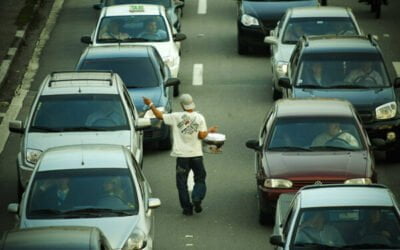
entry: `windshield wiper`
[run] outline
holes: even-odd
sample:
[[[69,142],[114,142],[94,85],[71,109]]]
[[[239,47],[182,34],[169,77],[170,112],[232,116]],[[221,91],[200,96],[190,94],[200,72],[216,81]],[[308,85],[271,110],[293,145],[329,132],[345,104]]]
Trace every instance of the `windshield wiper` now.
[[[100,217],[105,215],[106,214],[111,214],[121,216],[129,216],[134,214],[132,211],[128,210],[119,210],[103,208],[85,208],[83,209],[69,210],[64,212],[63,214],[69,216],[67,217],[74,216],[91,216]]]
[[[346,245],[339,248],[342,249],[399,249],[400,247],[400,246],[395,246],[383,244],[355,244],[353,245]]]
[[[283,146],[281,147],[276,147],[268,148],[268,150],[273,151],[312,151],[308,148],[292,146]]]
[[[341,249],[341,247],[335,246],[331,246],[323,244],[317,243],[298,243],[293,246],[298,247],[303,247],[315,249]]]
[[[52,127],[38,126],[31,126],[30,129],[34,129],[37,132],[62,132],[63,130],[64,129],[50,128]]]
[[[311,84],[303,84],[296,86],[296,87],[304,89],[307,88],[311,88],[315,89],[326,88],[324,87],[319,85]]]
[[[58,216],[62,214],[64,212],[59,210],[53,209],[39,209],[37,210],[31,210],[29,213],[29,214],[37,216],[38,215],[56,215]]]
[[[96,40],[101,43],[103,42],[110,43],[119,43],[123,41],[122,39],[112,38],[104,38]]]
[[[351,89],[366,89],[371,88],[371,87],[359,85],[343,84],[339,84],[341,85],[337,85],[327,86],[325,88],[335,89],[333,88]]]
[[[152,40],[150,40],[145,38],[133,37],[131,38],[127,38],[120,41],[125,42],[147,42]]]
[[[108,128],[94,127],[83,126],[81,127],[77,127],[65,128],[64,131],[104,131],[108,130]]]
[[[330,151],[328,150],[339,151],[354,151],[357,149],[346,148],[346,147],[330,146],[311,146],[310,149],[313,150],[325,150]]]

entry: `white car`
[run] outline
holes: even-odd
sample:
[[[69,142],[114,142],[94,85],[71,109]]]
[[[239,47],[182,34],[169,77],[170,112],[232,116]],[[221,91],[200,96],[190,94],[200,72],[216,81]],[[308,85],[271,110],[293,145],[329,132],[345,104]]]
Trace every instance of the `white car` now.
[[[123,5],[116,5],[103,8],[94,31],[91,37],[85,36],[81,38],[81,42],[90,44],[94,46],[121,45],[133,45],[137,44],[142,45],[149,45],[153,46],[157,49],[164,61],[169,67],[173,77],[177,77],[179,72],[180,60],[180,41],[186,39],[186,35],[176,32],[166,15],[165,9],[162,5],[140,4],[125,4]]]
[[[18,213],[17,229],[56,226],[76,226],[97,227],[102,231],[113,249],[153,249],[154,215],[153,209],[158,207],[162,204],[158,198],[152,198],[151,189],[138,164],[132,154],[126,147],[119,145],[77,145],[57,147],[50,149],[42,154],[30,180],[29,184],[20,204],[14,203],[8,205],[8,212]]]
[[[278,79],[287,75],[288,63],[297,42],[301,36],[305,35],[309,36],[322,35],[359,35],[363,34],[350,8],[328,6],[330,7],[319,7],[298,7],[288,9],[274,30],[272,31],[270,36],[265,37],[264,42],[270,44],[271,52],[272,78],[272,87],[274,100],[279,99],[282,95],[282,90],[278,85]]]

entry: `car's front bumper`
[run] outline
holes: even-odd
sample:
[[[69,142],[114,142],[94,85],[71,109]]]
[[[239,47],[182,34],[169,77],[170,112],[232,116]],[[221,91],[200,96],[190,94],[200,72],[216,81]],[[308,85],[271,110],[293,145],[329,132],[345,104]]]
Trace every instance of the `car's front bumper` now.
[[[160,122],[160,124],[151,127],[144,130],[144,138],[143,136],[144,142],[149,143],[163,140],[167,138],[169,136],[170,132],[170,128],[162,122]]]
[[[387,120],[383,121],[376,121],[368,123],[364,123],[363,125],[371,139],[378,138],[385,140],[387,142],[384,147],[383,149],[390,149],[397,146],[398,145],[400,145],[400,118],[396,118],[396,119]],[[390,138],[394,133],[395,137],[396,138]]]
[[[270,34],[270,30],[264,29],[260,27],[247,27],[243,25],[239,21],[237,25],[238,29],[238,39],[240,43],[250,47],[263,47],[267,48],[269,46],[268,45],[264,43],[264,37]]]

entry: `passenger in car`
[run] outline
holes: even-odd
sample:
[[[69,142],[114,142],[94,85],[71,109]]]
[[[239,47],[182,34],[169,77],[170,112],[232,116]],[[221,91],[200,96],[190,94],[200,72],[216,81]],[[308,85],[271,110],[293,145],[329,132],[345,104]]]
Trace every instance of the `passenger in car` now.
[[[165,30],[160,29],[157,24],[157,21],[153,19],[149,19],[151,20],[147,20],[145,24],[145,28],[146,30],[142,32],[138,35],[138,37],[143,38],[150,40],[163,40],[167,38],[167,34]]]
[[[389,232],[389,227],[387,223],[382,219],[382,215],[380,210],[376,209],[373,210],[368,212],[367,220],[366,218],[367,223],[365,223],[363,228],[359,232],[361,236],[360,243],[380,243],[388,245],[390,245],[390,239],[393,235]]]
[[[338,140],[336,141],[343,142],[352,147],[357,148],[359,147],[359,143],[357,139],[351,134],[347,132],[342,131],[342,130],[339,123],[331,123],[327,125],[327,127],[326,131],[320,134],[315,138],[314,139],[311,146],[313,147],[320,146],[325,146],[331,142],[334,144],[333,141]]]
[[[110,20],[108,24],[103,24],[101,28],[100,29],[99,35],[99,39],[115,39],[122,40],[126,39],[130,37],[129,34],[126,33],[121,30],[121,25],[119,21],[115,20]]]
[[[308,68],[307,66],[303,71],[302,82],[302,84],[321,86],[324,86],[331,83],[331,81],[324,70],[323,66],[321,62],[313,62],[308,64]]]
[[[374,70],[372,62],[364,62],[359,65],[359,67],[353,70],[345,77],[344,81],[349,83],[362,85],[371,86],[376,86],[383,85],[383,80],[381,75],[375,70]]]

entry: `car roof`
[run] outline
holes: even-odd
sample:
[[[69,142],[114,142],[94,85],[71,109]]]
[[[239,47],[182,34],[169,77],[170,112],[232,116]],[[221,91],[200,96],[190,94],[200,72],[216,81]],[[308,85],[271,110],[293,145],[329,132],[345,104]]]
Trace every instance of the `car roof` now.
[[[44,152],[41,156],[40,162],[38,164],[38,172],[58,170],[75,169],[113,168],[128,168],[127,159],[127,149],[123,146],[119,145],[85,144],[80,145],[74,145],[57,147],[51,148]],[[85,143],[84,138],[82,142]]]
[[[154,52],[155,48],[149,45],[135,45],[131,46],[129,45],[125,46],[112,45],[108,46],[89,46],[84,53],[85,59],[116,58],[120,58],[143,57],[148,57],[153,49]]]
[[[70,71],[66,72],[54,72],[48,75],[48,77],[43,83],[42,88],[41,95],[50,95],[73,94],[94,94],[92,93],[101,94],[118,94],[119,92],[116,79],[115,74],[111,72],[93,71]]]
[[[376,42],[372,37],[368,36],[336,36],[329,35],[325,36],[310,36],[305,39],[299,39],[305,44],[304,48],[304,52],[308,53],[319,52],[325,53],[329,52],[331,53],[342,52],[346,52],[373,53],[377,53],[377,48],[378,44]]]
[[[350,17],[350,13],[349,15],[350,10],[349,8],[334,6],[311,6],[309,7],[298,7],[289,9],[291,19],[292,18],[305,18],[324,17]]]
[[[6,238],[2,246],[6,249],[66,249],[91,249],[98,244],[101,237],[101,231],[95,227],[73,226],[53,226],[51,227],[45,227],[29,228],[7,231],[4,235]]]
[[[350,102],[344,100],[323,98],[311,98],[309,99],[283,99],[279,100],[275,103],[276,107],[276,112],[278,117],[282,117],[317,116],[326,116],[341,117],[345,116],[350,117],[354,117],[354,112],[352,106]]]
[[[341,185],[334,185],[330,186],[326,185],[317,186],[316,188],[303,189],[299,191],[301,203],[300,205],[302,208],[325,207],[352,206],[394,206],[391,193],[386,187],[375,185],[347,185],[343,184]]]
[[[103,10],[103,16],[118,16],[137,15],[159,15],[165,12],[164,7],[160,5],[148,4],[125,4],[121,5],[114,5],[106,7]]]

